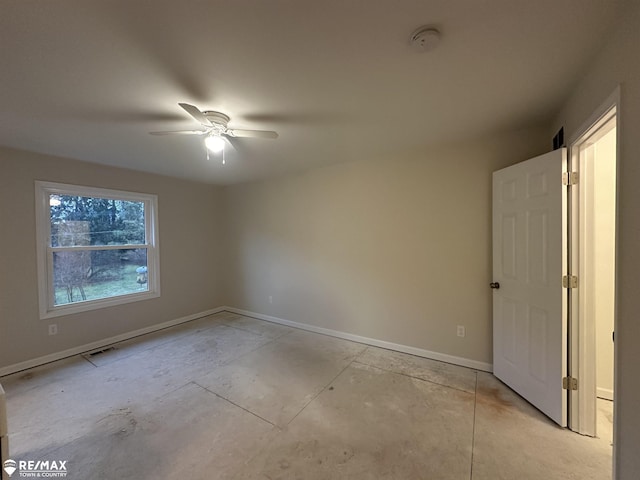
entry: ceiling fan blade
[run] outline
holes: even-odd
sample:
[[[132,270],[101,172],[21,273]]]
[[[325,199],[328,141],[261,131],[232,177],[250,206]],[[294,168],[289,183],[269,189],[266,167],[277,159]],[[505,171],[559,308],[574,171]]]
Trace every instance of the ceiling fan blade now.
[[[205,131],[197,130],[182,130],[180,131],[166,131],[152,132],[148,132],[152,135],[203,135],[207,133]]]
[[[236,152],[238,152],[238,149],[237,144],[234,138],[229,136],[224,135],[223,137],[227,144]]]
[[[205,126],[211,126],[213,125],[201,111],[196,107],[192,105],[185,103],[179,103],[179,107],[180,106],[196,120],[200,123]]]
[[[229,134],[235,137],[248,137],[257,138],[274,139],[278,138],[277,132],[273,131],[252,130],[242,129],[229,129]]]

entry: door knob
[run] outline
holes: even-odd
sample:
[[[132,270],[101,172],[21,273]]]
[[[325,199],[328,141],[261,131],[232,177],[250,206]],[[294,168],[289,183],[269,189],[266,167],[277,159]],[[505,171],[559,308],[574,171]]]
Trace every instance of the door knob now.
[[[499,282],[493,282],[489,284],[492,289],[499,289],[500,287],[500,286]]]

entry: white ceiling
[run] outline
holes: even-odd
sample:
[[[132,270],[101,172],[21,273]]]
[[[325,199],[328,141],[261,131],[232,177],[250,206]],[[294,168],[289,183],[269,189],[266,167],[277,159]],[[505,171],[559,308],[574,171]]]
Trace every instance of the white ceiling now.
[[[382,157],[391,159],[406,152],[417,152],[439,144],[548,122],[613,26],[621,3],[615,0],[39,0],[1,0],[0,15],[0,145],[220,184],[231,184],[337,162]],[[176,103],[189,102],[205,110],[220,110],[231,116],[230,127],[276,130],[281,134],[278,140],[239,139],[241,151],[227,157],[227,165],[206,160],[201,137],[159,137],[148,135],[149,130],[197,129],[198,125]],[[431,53],[417,53],[408,47],[409,33],[423,24],[438,26],[443,34],[441,46]]]

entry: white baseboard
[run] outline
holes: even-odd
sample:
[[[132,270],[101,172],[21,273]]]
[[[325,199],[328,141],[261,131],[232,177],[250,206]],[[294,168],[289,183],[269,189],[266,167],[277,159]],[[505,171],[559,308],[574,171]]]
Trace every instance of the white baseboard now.
[[[613,392],[614,391],[610,389],[606,389],[598,387],[597,387],[597,397],[600,398],[613,401],[614,399]]]
[[[460,357],[426,350],[418,348],[365,337],[335,330],[324,328],[271,316],[227,306],[223,310],[271,322],[288,326],[343,339],[405,353],[466,367],[488,372],[492,372],[493,368],[492,364],[487,363]]]
[[[249,311],[227,306],[223,306],[172,320],[83,345],[0,368],[0,377],[69,357],[99,349],[128,339],[167,328],[223,311],[227,311],[271,322],[343,339],[431,359],[488,372],[493,372],[492,364],[399,344],[311,325]],[[601,396],[599,388],[597,396]]]
[[[38,366],[72,356],[88,352],[116,343],[149,333],[164,329],[226,310],[226,307],[219,307],[183,317],[122,334],[69,349],[4,367],[0,368],[0,377]]]

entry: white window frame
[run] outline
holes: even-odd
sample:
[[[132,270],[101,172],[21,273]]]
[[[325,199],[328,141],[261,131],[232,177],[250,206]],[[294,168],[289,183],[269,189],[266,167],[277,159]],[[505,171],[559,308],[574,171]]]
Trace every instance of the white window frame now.
[[[160,297],[160,277],[157,208],[157,195],[41,181],[35,181],[37,253],[39,309],[41,319],[45,319],[155,298]],[[54,298],[53,265],[53,254],[60,247],[52,247],[50,243],[51,235],[51,224],[49,198],[51,194],[81,196],[140,202],[144,202],[145,214],[145,243],[140,245],[94,246],[85,246],[71,247],[75,250],[84,251],[119,249],[142,248],[147,250],[148,282],[148,291],[114,296],[102,299],[88,300],[61,305],[55,305]]]

